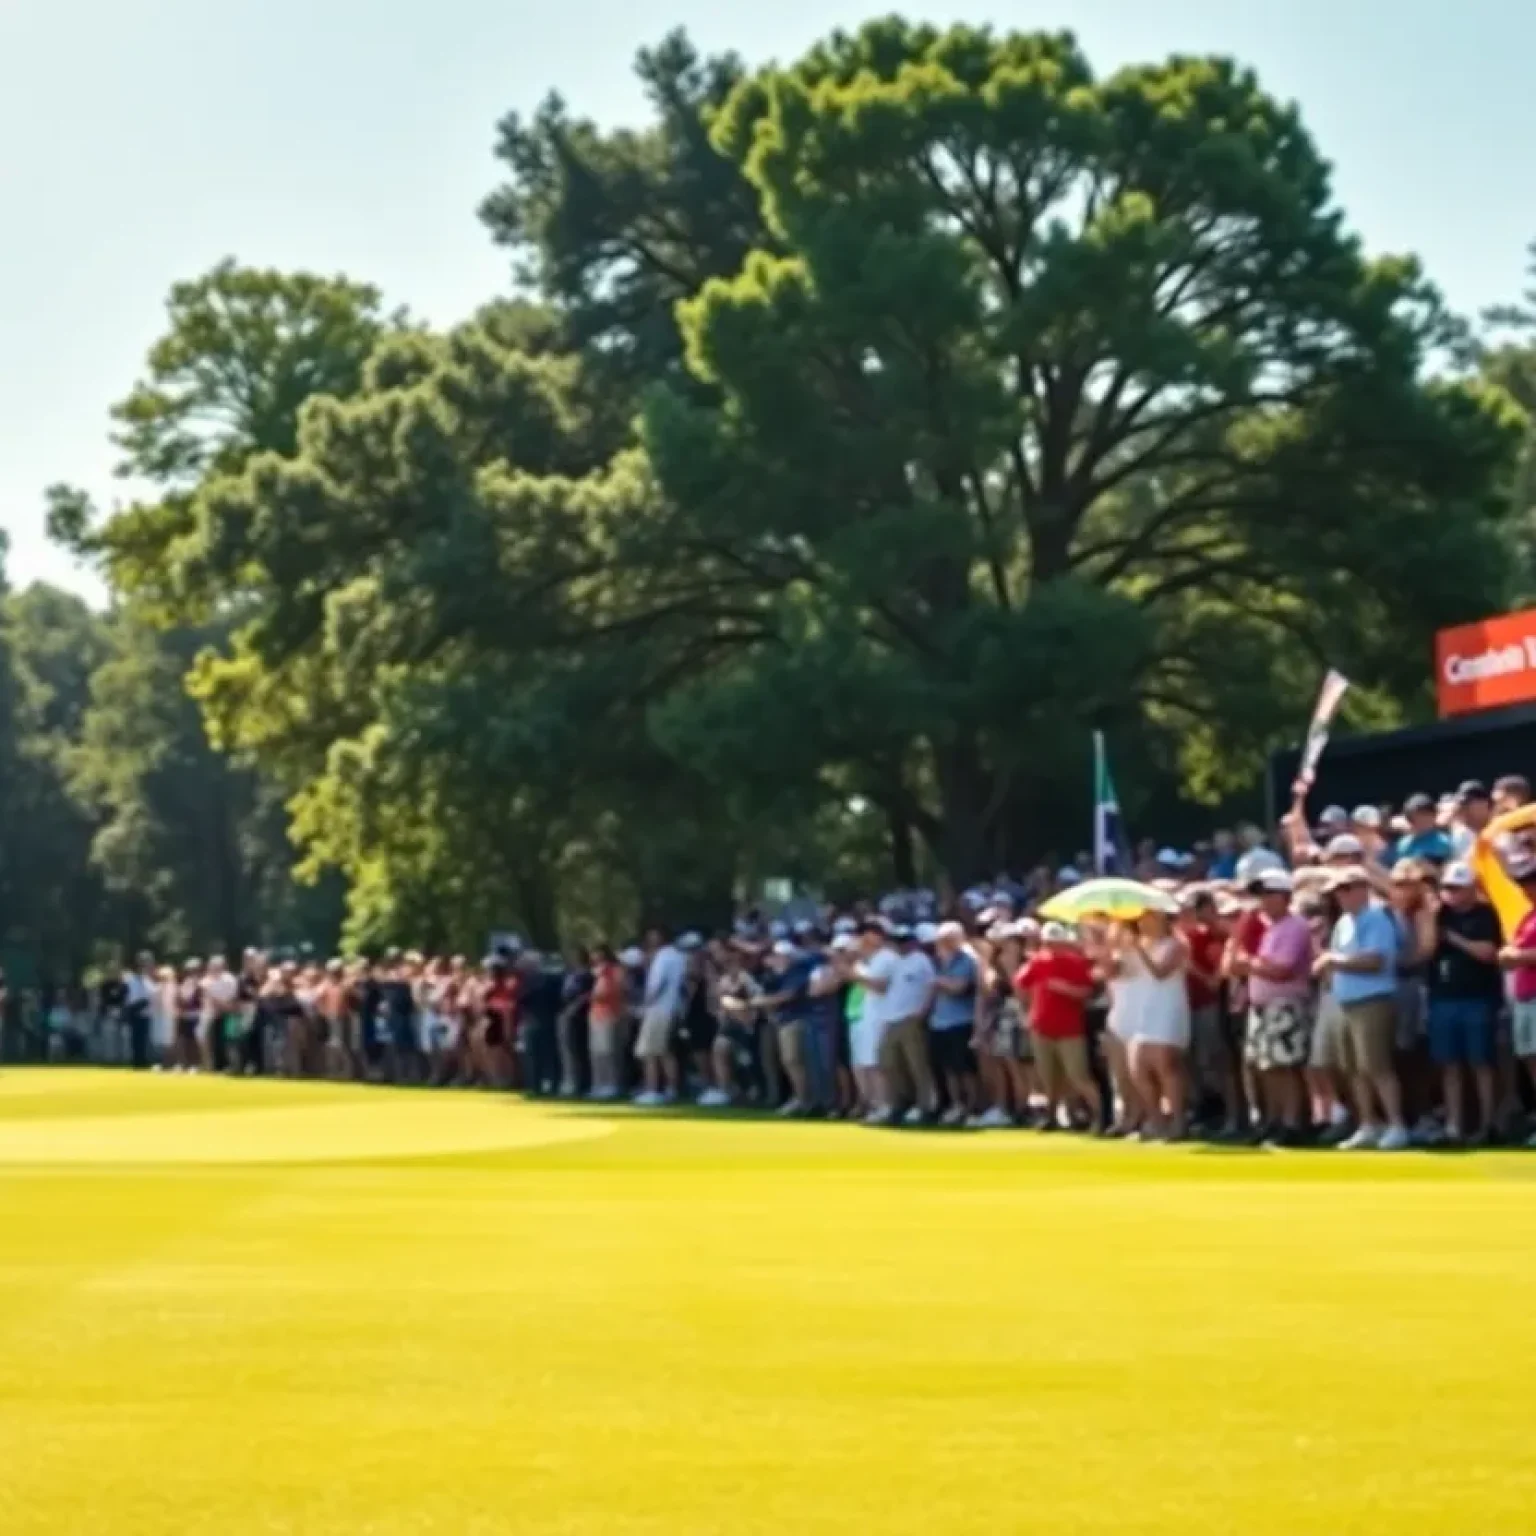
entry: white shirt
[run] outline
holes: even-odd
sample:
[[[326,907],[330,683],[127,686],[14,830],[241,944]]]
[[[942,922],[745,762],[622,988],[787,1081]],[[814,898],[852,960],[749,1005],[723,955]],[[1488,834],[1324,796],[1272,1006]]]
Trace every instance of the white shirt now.
[[[230,972],[226,971],[216,975],[209,975],[204,979],[202,999],[204,1016],[210,1020],[228,1011],[231,1004],[235,1001],[238,991],[238,986],[235,976]]]
[[[893,981],[900,959],[894,949],[887,945],[883,945],[856,967],[855,976],[862,983],[871,979],[888,983]],[[861,1020],[867,1027],[883,1026],[888,1019],[895,1017],[889,1010],[889,985],[884,992],[867,987],[864,993]]]
[[[645,990],[645,1006],[649,1009],[664,1010],[675,1017],[681,1010],[682,994],[686,973],[686,961],[682,952],[670,943],[658,949],[652,958],[648,969]]]
[[[933,996],[935,972],[931,959],[924,951],[918,949],[898,957],[891,984],[885,995],[888,1012],[885,1016],[888,1022],[892,1023],[926,1013]]]
[[[124,978],[126,1004],[130,1007],[141,1006],[147,1007],[152,999],[150,980],[140,973],[131,971],[126,974]]]

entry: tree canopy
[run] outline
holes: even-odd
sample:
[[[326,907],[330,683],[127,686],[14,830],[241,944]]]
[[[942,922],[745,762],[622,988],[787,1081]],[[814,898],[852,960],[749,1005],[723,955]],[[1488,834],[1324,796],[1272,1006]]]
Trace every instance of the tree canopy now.
[[[180,944],[334,926],[342,886],[351,941],[477,944],[490,929],[520,924],[544,943],[658,917],[708,923],[769,874],[845,890],[925,873],[960,882],[1081,841],[1091,729],[1109,732],[1128,801],[1174,818],[1252,786],[1267,751],[1294,736],[1323,666],[1345,669],[1374,720],[1413,719],[1427,709],[1430,632],[1501,606],[1530,570],[1531,300],[1485,319],[1477,347],[1412,257],[1367,252],[1335,199],[1330,168],[1300,117],[1235,60],[1181,56],[1100,75],[1071,36],[887,21],[828,38],[784,67],[704,57],[679,33],[638,57],[649,121],[602,129],[558,97],[498,125],[500,176],[480,215],[510,257],[512,289],[445,331],[414,324],[364,281],[223,265],[171,289],[165,333],[112,418],[125,469],[155,494],[107,517],[65,484],[50,492],[51,527],[110,577],[117,611],[82,618],[62,802],[114,921]],[[11,618],[0,712],[38,708]]]

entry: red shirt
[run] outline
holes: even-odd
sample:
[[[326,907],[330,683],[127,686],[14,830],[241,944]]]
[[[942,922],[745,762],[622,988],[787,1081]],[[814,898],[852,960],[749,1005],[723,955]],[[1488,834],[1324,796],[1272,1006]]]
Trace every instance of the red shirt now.
[[[1047,984],[1054,981],[1091,991],[1093,983],[1092,966],[1084,955],[1074,950],[1063,950],[1052,953],[1043,951],[1037,954],[1018,971],[1013,982],[1016,993],[1029,1003],[1030,1030],[1043,1038],[1056,1040],[1077,1038],[1086,1034],[1086,997],[1069,997],[1055,990]]]
[[[1218,929],[1209,924],[1193,924],[1183,931],[1190,953],[1190,967],[1186,972],[1187,993],[1191,1008],[1213,1007],[1218,1002],[1220,969],[1225,947],[1224,938]],[[1213,979],[1209,980],[1195,974],[1196,969]]]

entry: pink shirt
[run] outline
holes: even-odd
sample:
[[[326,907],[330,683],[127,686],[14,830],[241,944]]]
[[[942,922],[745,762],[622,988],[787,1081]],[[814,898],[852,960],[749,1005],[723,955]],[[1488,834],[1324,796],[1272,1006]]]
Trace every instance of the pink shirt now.
[[[1524,966],[1515,968],[1511,973],[1511,988],[1514,1002],[1536,1002],[1536,967]],[[1536,950],[1536,909],[1532,909],[1518,924],[1511,940],[1512,947],[1523,950]]]
[[[1297,914],[1290,913],[1267,927],[1256,952],[1257,957],[1269,964],[1282,967],[1293,973],[1290,980],[1277,981],[1254,975],[1249,978],[1250,1001],[1256,1006],[1285,1001],[1301,1001],[1309,997],[1311,988],[1310,965],[1312,954],[1312,936],[1308,922]]]

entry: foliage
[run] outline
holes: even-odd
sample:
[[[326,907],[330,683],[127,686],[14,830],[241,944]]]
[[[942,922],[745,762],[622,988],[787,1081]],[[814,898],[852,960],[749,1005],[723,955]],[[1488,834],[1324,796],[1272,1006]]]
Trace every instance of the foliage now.
[[[1382,723],[1425,711],[1428,633],[1498,605],[1515,587],[1509,542],[1536,548],[1518,456],[1536,402],[1528,306],[1498,314],[1480,355],[1411,258],[1366,256],[1334,199],[1329,169],[1298,115],[1230,59],[1178,57],[1099,76],[1071,37],[889,21],[832,36],[784,68],[701,56],[681,33],[638,57],[650,122],[604,130],[555,97],[498,128],[502,176],[481,217],[512,258],[516,292],[443,332],[412,325],[365,283],[223,265],[171,290],[166,331],[114,418],[125,469],[153,495],[105,518],[67,484],[48,492],[50,529],[109,576],[119,607],[78,639],[89,661],[50,773],[113,923],[180,946],[334,931],[344,883],[349,942],[480,945],[488,930],[522,926],[540,942],[620,933],[648,917],[712,923],[772,875],[850,893],[892,878],[964,880],[1081,842],[1090,728],[1109,730],[1128,811],[1221,799],[1253,782],[1266,751],[1295,734],[1323,666],[1341,666]],[[45,647],[28,638],[22,667],[0,655],[0,724],[36,707]],[[0,737],[0,839],[16,839],[21,759]]]

